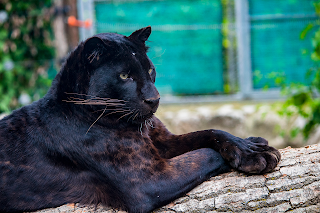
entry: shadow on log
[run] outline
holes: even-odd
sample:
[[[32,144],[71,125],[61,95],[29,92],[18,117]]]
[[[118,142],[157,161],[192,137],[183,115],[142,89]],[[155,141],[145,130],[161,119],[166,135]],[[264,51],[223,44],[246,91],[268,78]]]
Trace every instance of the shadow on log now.
[[[213,177],[209,180],[203,183],[191,191],[185,196],[164,207],[155,211],[155,213],[196,212],[256,212],[260,213],[267,212],[291,212],[295,213],[310,212],[320,212],[320,144],[308,146],[301,148],[293,149],[289,147],[281,150],[282,159],[280,163],[273,172],[263,175],[248,175],[236,172],[232,172]],[[124,213],[124,211],[115,210],[107,207],[98,206],[98,208],[81,206],[70,204],[56,208],[39,211],[36,213],[84,212],[111,213]]]

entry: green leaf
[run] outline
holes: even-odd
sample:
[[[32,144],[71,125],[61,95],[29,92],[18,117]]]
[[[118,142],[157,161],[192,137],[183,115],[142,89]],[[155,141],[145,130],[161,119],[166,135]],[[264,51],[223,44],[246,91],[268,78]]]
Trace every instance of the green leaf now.
[[[290,130],[290,134],[291,138],[295,138],[301,131],[300,128],[296,127],[297,128],[294,128]]]
[[[293,103],[294,105],[299,106],[304,105],[308,100],[309,96],[310,95],[305,92],[301,92],[303,93],[299,93],[293,96],[292,95]]]
[[[310,23],[309,23],[303,30],[300,35],[300,38],[303,39],[304,39],[307,34],[314,26],[314,24]]]

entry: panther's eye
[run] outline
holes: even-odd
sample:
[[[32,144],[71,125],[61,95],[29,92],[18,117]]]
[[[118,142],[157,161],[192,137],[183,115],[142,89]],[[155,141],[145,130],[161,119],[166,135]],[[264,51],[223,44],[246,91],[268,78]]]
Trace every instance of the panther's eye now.
[[[124,80],[128,78],[130,76],[127,74],[122,73],[121,75],[120,73],[120,78]]]
[[[150,68],[148,72],[150,75],[152,73],[153,69]]]

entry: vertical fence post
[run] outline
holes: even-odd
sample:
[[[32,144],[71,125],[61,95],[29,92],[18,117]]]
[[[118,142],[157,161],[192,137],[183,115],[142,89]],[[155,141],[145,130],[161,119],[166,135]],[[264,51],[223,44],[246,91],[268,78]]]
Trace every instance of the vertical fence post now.
[[[77,7],[78,11],[78,15],[79,19],[84,21],[85,20],[89,19],[93,21],[94,21],[94,5],[93,1],[95,0],[78,0]],[[79,28],[79,33],[80,41],[82,41],[91,36],[94,35],[95,31],[94,27],[94,23],[93,22],[93,26],[89,28],[82,28],[84,27]]]
[[[235,0],[236,27],[237,35],[237,41],[238,63],[239,81],[240,93],[243,99],[251,99],[251,93],[253,92],[251,60],[250,32],[250,24],[249,9],[248,0]]]

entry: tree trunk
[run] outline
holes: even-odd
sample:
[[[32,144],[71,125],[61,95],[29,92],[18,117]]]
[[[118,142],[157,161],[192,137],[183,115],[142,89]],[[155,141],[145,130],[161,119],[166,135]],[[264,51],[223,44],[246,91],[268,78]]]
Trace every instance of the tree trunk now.
[[[56,56],[59,60],[65,57],[68,52],[68,46],[67,37],[65,29],[64,15],[60,14],[54,19],[53,24],[54,36],[55,38],[54,43],[55,41]],[[64,7],[63,2],[62,0],[54,0],[54,3],[55,7],[60,8],[60,9]]]
[[[156,213],[193,212],[260,212],[296,212],[320,212],[320,144],[308,146],[303,148],[293,149],[289,147],[281,150],[282,158],[280,163],[273,172],[263,175],[248,175],[236,172],[231,172],[214,177],[200,185],[191,191],[185,196],[164,207],[155,211]],[[77,205],[69,204],[58,208],[39,211],[48,213],[53,212],[106,212],[110,213],[122,211],[100,206],[96,209],[93,207],[81,207]]]

